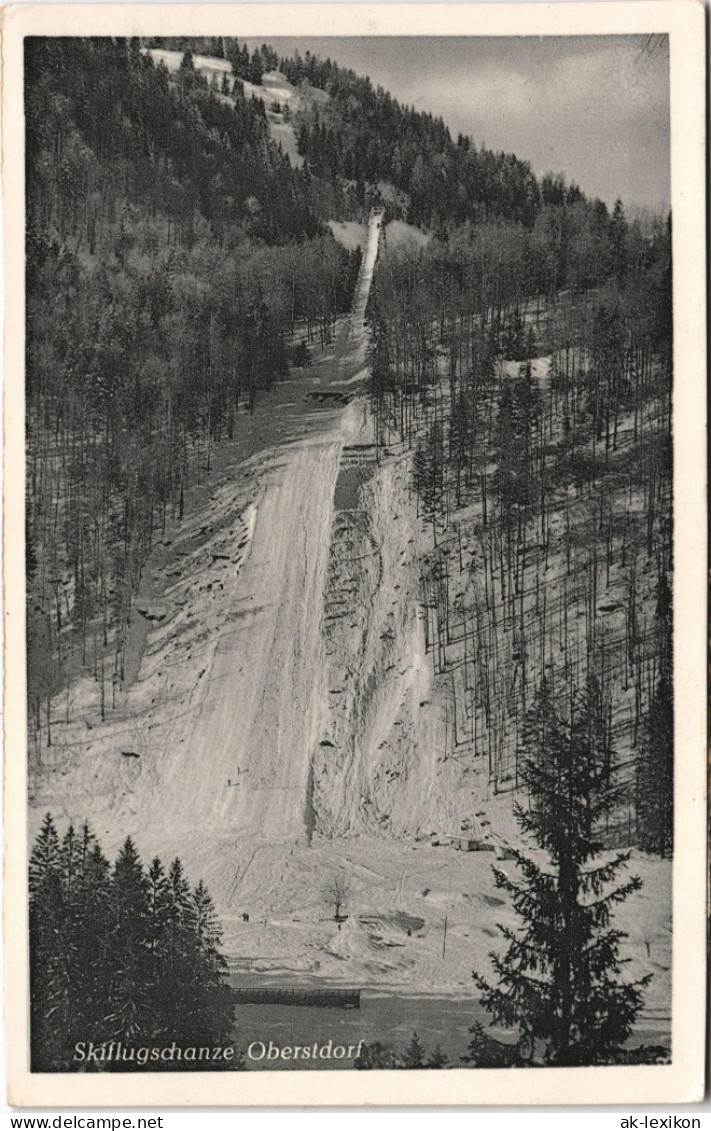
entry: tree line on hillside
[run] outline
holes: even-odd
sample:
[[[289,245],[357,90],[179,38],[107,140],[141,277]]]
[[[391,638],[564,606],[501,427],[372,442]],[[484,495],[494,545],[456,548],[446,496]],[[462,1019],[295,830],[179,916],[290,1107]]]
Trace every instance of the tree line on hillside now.
[[[388,182],[406,195],[405,216],[411,223],[442,231],[470,220],[477,223],[498,218],[532,227],[540,211],[549,208],[557,210],[578,202],[592,210],[604,208],[600,201],[590,203],[576,184],[567,185],[562,175],[534,176],[530,163],[509,153],[495,152],[460,133],[454,141],[443,118],[402,105],[382,87],[374,88],[370,79],[308,52],[280,60],[279,68],[293,84],[308,83],[330,95],[326,105],[313,102],[296,120],[299,146],[309,165],[322,174],[335,174],[364,183]]]
[[[158,857],[145,870],[129,837],[111,866],[87,823],[77,832],[71,824],[61,838],[51,815],[47,814],[33,847],[29,863],[30,941],[31,1062],[33,1072],[83,1071],[184,1070],[185,1064],[166,1057],[141,1064],[136,1058],[136,1047],[178,1046],[182,1048],[224,1045],[233,1029],[233,999],[225,980],[226,964],[220,949],[221,931],[211,898],[202,881],[191,889],[177,857],[166,871]],[[190,1067],[196,1071],[241,1067],[241,1058],[218,1065],[198,1058]],[[86,1047],[91,1041],[95,1049],[114,1041],[115,1059],[89,1057]],[[120,1042],[125,1052],[119,1057]]]
[[[28,696],[32,735],[38,749],[52,741],[51,699],[84,667],[96,678],[98,711],[110,710],[122,685],[134,597],[148,553],[170,515],[182,518],[186,486],[210,471],[212,445],[234,436],[238,412],[254,408],[257,395],[306,359],[303,341],[297,354],[290,343],[296,330],[308,339],[330,340],[338,314],[348,310],[359,269],[361,251],[347,252],[320,226],[309,204],[310,189],[269,140],[262,104],[239,99],[227,106],[205,87],[188,64],[172,79],[130,40],[28,39],[26,46],[27,212],[26,305]]]
[[[164,65],[154,65],[151,55],[141,51],[139,40],[41,37],[26,40],[27,159],[33,182],[29,196],[33,203],[32,221],[39,237],[50,226],[56,226],[58,238],[81,239],[92,254],[108,226],[120,221],[123,209],[135,206],[153,218],[160,216],[178,243],[192,244],[197,218],[207,221],[215,244],[244,234],[269,241],[316,236],[320,224],[311,204],[308,181],[270,139],[263,104],[256,99],[218,97],[187,59],[172,79]]]
[[[458,212],[442,187],[431,194],[441,212],[413,217],[438,228],[426,250],[388,250],[386,229],[371,299],[373,403],[380,447],[398,435],[413,452],[414,485],[434,543],[422,573],[422,607],[436,671],[450,685],[447,756],[472,748],[487,757],[494,787],[515,788],[517,736],[540,673],[553,663],[565,682],[580,686],[593,668],[607,699],[611,740],[634,753],[635,794],[627,822],[665,853],[670,852],[671,710],[671,555],[671,272],[669,228],[628,221],[619,201],[612,213],[554,176],[540,181],[531,213],[507,206],[505,177],[489,203],[465,170],[479,156],[465,138],[453,146],[443,123],[405,110],[369,82],[313,56],[279,63],[293,82],[310,82],[328,91],[327,105],[307,104],[295,128],[311,130],[319,153],[327,155],[329,122],[347,133],[320,170],[294,170],[271,140],[261,101],[218,95],[196,74],[190,52],[208,45],[183,41],[184,61],[173,78],[131,39],[29,39],[27,51],[27,449],[28,697],[35,754],[52,741],[52,699],[83,667],[95,676],[99,713],[110,711],[121,689],[135,593],[156,533],[183,514],[185,486],[210,470],[212,445],[233,436],[238,412],[288,369],[290,335],[297,325],[325,341],[350,300],[360,262],[318,229],[323,208],[357,209],[342,162],[351,145],[361,154],[372,143],[392,166],[397,139],[447,167],[446,185],[462,185],[467,209]],[[541,353],[551,359],[545,376],[535,368]],[[617,603],[625,616],[599,613]]]
[[[177,51],[186,54],[226,60],[231,64],[233,76],[256,85],[260,85],[263,73],[278,70],[280,62],[278,53],[266,43],[250,51],[245,43],[241,47],[237,38],[225,36],[211,36],[167,37],[156,36],[145,38],[142,42],[146,47]]]
[[[411,452],[413,483],[422,517],[431,528],[432,549],[421,564],[421,600],[426,642],[447,701],[445,758],[486,758],[493,790],[516,790],[522,785],[518,740],[536,689],[545,677],[562,705],[594,675],[604,702],[608,756],[624,762],[628,790],[606,819],[609,836],[667,855],[672,851],[673,744],[671,575],[673,570],[671,498],[671,225],[656,224],[649,233],[626,219],[620,204],[592,242],[576,203],[570,209],[563,272],[536,260],[536,234],[514,225],[465,226],[423,249],[387,250],[378,261],[371,295],[372,359],[371,393],[379,448],[401,447]]]
[[[610,220],[606,206],[600,199],[590,201],[576,183],[568,184],[562,174],[547,174],[537,179],[529,163],[509,153],[495,152],[482,145],[478,149],[472,137],[460,134],[454,140],[442,118],[401,104],[389,92],[373,85],[370,79],[307,50],[281,59],[267,43],[250,50],[235,38],[195,37],[174,39],[155,37],[146,41],[151,46],[211,55],[230,61],[234,77],[259,85],[263,74],[278,69],[295,88],[316,88],[328,95],[328,102],[308,100],[292,118],[300,154],[305,158],[305,171],[320,184],[356,185],[356,201],[361,207],[368,199],[369,186],[385,182],[389,186],[388,213],[443,233],[464,223],[507,220],[531,229],[538,223],[539,238],[547,244],[548,257],[555,260],[561,225],[576,206],[593,228]]]

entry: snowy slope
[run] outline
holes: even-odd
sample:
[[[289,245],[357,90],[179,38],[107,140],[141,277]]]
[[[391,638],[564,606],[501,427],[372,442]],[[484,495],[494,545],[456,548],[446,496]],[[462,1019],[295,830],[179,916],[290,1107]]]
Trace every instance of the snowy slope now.
[[[234,971],[307,973],[334,981],[476,996],[471,970],[488,971],[490,949],[499,947],[496,923],[514,924],[493,880],[494,852],[464,853],[435,842],[467,825],[499,847],[515,836],[511,794],[493,796],[486,773],[446,752],[446,697],[438,691],[426,651],[418,597],[419,560],[429,537],[416,511],[407,452],[375,460],[371,419],[363,399],[356,397],[297,426],[284,403],[271,446],[245,461],[164,539],[174,566],[157,574],[151,626],[137,680],[103,724],[98,721],[96,684],[89,680],[71,689],[72,724],[55,727],[55,746],[44,753],[32,783],[34,831],[48,807],[62,822],[89,819],[109,854],[130,833],[144,859],[180,855],[191,878],[205,878],[224,925],[226,949]],[[659,913],[657,893],[669,887],[669,863],[638,857],[632,863],[645,881],[644,889],[620,908],[619,925],[630,932],[631,976],[653,971],[647,1011],[668,1012],[670,925]],[[367,373],[365,312],[383,218],[373,215],[368,226],[366,249],[351,316],[339,325],[333,358],[307,372],[317,387],[323,370],[330,392],[352,395]],[[347,920],[338,928],[323,890],[335,874],[348,881]],[[446,959],[441,958],[445,915],[449,926]]]
[[[144,608],[153,620],[137,681],[102,723],[97,716],[97,684],[86,677],[70,690],[70,722],[58,728],[55,743],[36,764],[31,785],[35,827],[47,807],[66,820],[89,819],[110,852],[127,833],[135,838],[144,856],[181,854],[191,874],[204,873],[220,906],[235,879],[235,868],[220,858],[218,846],[235,837],[272,846],[282,841],[306,841],[310,835],[310,759],[321,734],[327,696],[321,623],[334,493],[342,446],[360,429],[362,413],[341,409],[323,415],[307,434],[285,434],[283,442],[245,464],[237,476],[214,491],[206,513],[193,513],[166,542],[181,565],[164,578],[161,595]],[[381,217],[373,217],[351,316],[340,329],[333,376],[344,381],[363,371],[367,338],[363,320],[377,249]],[[60,719],[64,703],[55,703],[54,714]]]

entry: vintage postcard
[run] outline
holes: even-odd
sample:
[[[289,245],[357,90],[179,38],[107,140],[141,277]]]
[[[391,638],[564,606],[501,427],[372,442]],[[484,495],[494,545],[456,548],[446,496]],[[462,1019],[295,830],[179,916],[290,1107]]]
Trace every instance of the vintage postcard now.
[[[3,186],[5,209],[5,1008],[10,1102],[14,1105],[648,1103],[700,1100],[705,1052],[705,528],[704,7],[685,1],[608,4],[21,6],[3,10]]]

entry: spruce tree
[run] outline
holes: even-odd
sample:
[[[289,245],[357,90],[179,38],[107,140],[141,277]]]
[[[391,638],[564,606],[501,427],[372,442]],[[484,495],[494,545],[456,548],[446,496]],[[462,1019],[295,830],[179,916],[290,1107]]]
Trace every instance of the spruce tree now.
[[[63,977],[61,953],[64,919],[61,849],[58,835],[52,817],[48,812],[44,820],[31,854],[29,866],[29,893],[31,1053],[32,1070],[47,1071],[61,1058],[66,1017],[66,985]]]
[[[376,1041],[372,1045],[365,1044],[362,1049],[360,1055],[354,1062],[354,1068],[358,1070],[391,1069],[402,1067],[402,1063],[394,1050],[380,1041]]]
[[[55,940],[54,965],[61,991],[59,999],[55,1003],[57,1020],[61,1017],[62,1037],[66,1045],[70,1048],[81,1027],[81,996],[79,989],[83,981],[85,970],[84,947],[82,923],[78,913],[78,903],[81,881],[83,839],[78,838],[74,828],[71,824],[62,839],[60,851],[61,881],[61,905],[55,926]]]
[[[613,273],[619,281],[624,277],[627,267],[629,231],[622,201],[618,198],[615,203],[609,226],[609,243],[611,267]]]
[[[640,845],[644,850],[665,857],[671,857],[673,846],[673,708],[672,689],[667,679],[661,678],[658,682],[644,727],[638,770],[638,795],[637,804]]]
[[[423,1068],[425,1060],[425,1049],[421,1042],[417,1031],[414,1031],[411,1040],[404,1053],[403,1066],[408,1069]]]
[[[176,857],[170,866],[168,874],[168,898],[166,932],[167,961],[161,997],[164,1002],[166,1025],[172,1028],[185,1025],[189,1012],[190,988],[194,967],[194,951],[191,940],[191,898],[189,884],[185,878],[180,860]]]
[[[224,1039],[232,1027],[232,1014],[231,995],[223,983],[227,965],[221,951],[221,930],[211,897],[201,880],[193,891],[190,908],[191,942],[194,953],[193,975],[191,981],[193,992],[188,1022],[191,1026],[190,1035],[195,1038],[206,1039],[217,1033]]]
[[[497,980],[494,986],[475,973],[483,1005],[497,1023],[516,1028],[538,1048],[543,1041],[545,1062],[558,1065],[588,1065],[611,1059],[629,1038],[649,976],[633,984],[619,980],[624,961],[618,951],[624,933],[610,926],[613,908],[642,886],[638,876],[611,887],[631,854],[618,853],[608,860],[600,860],[599,824],[618,796],[610,784],[610,766],[594,738],[599,729],[594,715],[599,697],[593,686],[574,699],[570,719],[561,718],[544,681],[523,732],[521,780],[530,793],[530,808],[516,807],[518,825],[545,855],[545,864],[519,851],[514,854],[522,879],[513,880],[502,871],[494,868],[497,887],[507,892],[522,923],[518,931],[499,926],[508,946],[503,956],[491,953]]]
[[[145,943],[149,923],[148,883],[132,840],[128,836],[117,858],[112,874],[111,891],[112,934],[111,947],[114,965],[110,1009],[107,1018],[113,1037],[131,1039],[144,1032],[149,1023],[149,1004],[147,986],[148,955]]]
[[[29,867],[29,889],[31,898],[35,900],[49,900],[54,906],[58,902],[61,890],[61,859],[59,838],[51,815],[47,812],[31,853]]]
[[[656,652],[660,673],[643,730],[637,776],[637,815],[640,844],[644,850],[666,857],[671,857],[673,848],[674,727],[672,636],[672,597],[666,575],[662,574],[658,583],[655,624]]]
[[[170,941],[171,895],[170,883],[160,860],[156,856],[148,872],[147,959],[147,975],[154,1007],[153,1032],[170,1031],[170,1005],[173,987],[172,980]]]
[[[109,998],[110,974],[112,965],[110,897],[110,866],[88,825],[84,824],[82,832],[81,851],[81,867],[78,878],[73,913],[73,928],[81,942],[82,965],[80,972],[81,982],[77,992],[77,1024],[84,1032],[100,1032],[105,1023],[106,1005]]]

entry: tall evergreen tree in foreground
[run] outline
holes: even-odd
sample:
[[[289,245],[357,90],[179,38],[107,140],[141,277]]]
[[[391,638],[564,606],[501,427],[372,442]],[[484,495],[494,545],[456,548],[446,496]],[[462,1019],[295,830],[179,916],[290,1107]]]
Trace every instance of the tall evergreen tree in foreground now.
[[[611,782],[609,751],[600,748],[599,691],[591,680],[584,693],[574,701],[569,720],[560,717],[545,681],[527,718],[523,735],[521,779],[530,796],[530,808],[516,807],[518,825],[548,858],[545,863],[517,851],[516,862],[523,879],[515,880],[495,868],[497,886],[508,893],[522,924],[518,932],[499,926],[509,946],[503,956],[491,955],[498,982],[492,986],[475,972],[482,1003],[496,1023],[518,1030],[536,1054],[543,1043],[543,1061],[564,1067],[609,1062],[627,1041],[642,1003],[642,990],[651,975],[631,984],[620,979],[623,963],[618,947],[625,934],[610,926],[613,908],[642,886],[637,876],[615,886],[616,877],[631,855],[619,852],[612,859],[600,861],[602,846],[596,834],[601,820],[613,805],[616,788]]]

